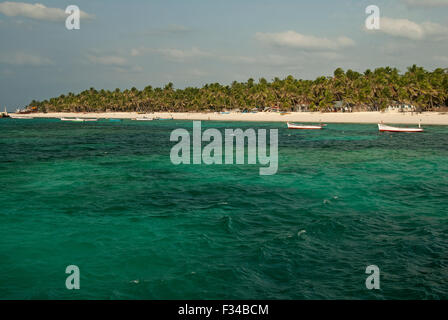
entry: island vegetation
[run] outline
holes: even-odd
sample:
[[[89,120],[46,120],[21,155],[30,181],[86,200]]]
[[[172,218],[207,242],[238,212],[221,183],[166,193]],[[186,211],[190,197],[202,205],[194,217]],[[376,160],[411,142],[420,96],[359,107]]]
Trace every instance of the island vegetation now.
[[[171,82],[161,89],[148,86],[141,91],[134,87],[123,91],[118,88],[112,91],[91,88],[78,94],[70,93],[42,101],[32,101],[26,109],[41,112],[213,112],[234,110],[245,111],[253,110],[266,111],[270,110],[291,111],[381,111],[392,105],[404,104],[413,106],[419,111],[427,111],[445,108],[448,104],[448,69],[438,68],[432,71],[413,65],[401,74],[397,68],[383,67],[361,73],[351,70],[336,69],[331,77],[321,76],[314,80],[297,80],[292,75],[283,79],[275,78],[270,82],[263,78],[257,81],[250,79],[246,82],[234,82],[229,85],[222,85],[218,83],[206,84],[201,88],[189,87],[176,90]]]

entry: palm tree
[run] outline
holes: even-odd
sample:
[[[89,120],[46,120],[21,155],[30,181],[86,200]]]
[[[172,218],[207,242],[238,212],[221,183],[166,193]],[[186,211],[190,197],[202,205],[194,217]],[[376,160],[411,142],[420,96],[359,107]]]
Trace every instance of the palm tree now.
[[[342,101],[361,110],[376,110],[384,108],[396,101],[403,103],[414,104],[424,109],[431,109],[448,105],[448,69],[437,68],[432,73],[413,64],[403,75],[396,68],[386,67],[373,70],[368,69],[363,73],[337,68],[331,77],[319,77],[314,80],[298,80],[290,75],[283,79],[276,77],[270,82],[263,78],[256,82],[251,78],[244,82],[233,81],[231,85],[225,86],[218,83],[207,84],[200,88],[188,87],[184,89],[174,89],[174,85],[170,82],[162,88],[147,86],[141,91],[134,87],[121,91],[118,87],[113,91],[97,90],[93,87],[78,94],[71,93],[40,102],[33,100],[28,107],[37,107],[39,111],[103,111],[107,110],[120,111],[165,111],[169,110],[180,111],[221,111],[227,109],[250,109],[254,107],[271,107],[278,106],[283,110],[294,110],[297,106],[306,105],[315,110],[332,110],[335,101]]]

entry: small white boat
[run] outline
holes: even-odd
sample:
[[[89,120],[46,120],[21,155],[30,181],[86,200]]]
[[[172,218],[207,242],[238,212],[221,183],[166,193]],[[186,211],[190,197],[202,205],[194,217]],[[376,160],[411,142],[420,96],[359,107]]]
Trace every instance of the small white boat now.
[[[414,128],[396,127],[390,126],[380,123],[379,122],[378,127],[379,131],[382,132],[422,132],[424,131],[419,122],[419,128]]]
[[[154,118],[146,117],[138,117],[140,118],[135,118],[135,120],[140,121],[150,121],[154,120]]]
[[[11,114],[10,117],[13,119],[34,119],[33,117],[25,116]]]
[[[327,124],[315,125],[310,125],[296,124],[287,122],[288,129],[294,129],[311,130],[319,130],[325,127],[326,125]]]
[[[78,118],[60,118],[61,121],[82,121]]]
[[[94,118],[95,119],[89,118],[60,118],[61,121],[65,121],[80,122],[85,122],[98,121],[98,119]]]

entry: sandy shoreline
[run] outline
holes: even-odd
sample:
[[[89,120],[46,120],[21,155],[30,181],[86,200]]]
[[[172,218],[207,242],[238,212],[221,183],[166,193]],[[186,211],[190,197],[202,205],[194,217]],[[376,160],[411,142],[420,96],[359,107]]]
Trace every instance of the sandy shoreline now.
[[[413,113],[373,112],[333,113],[307,112],[294,112],[284,115],[272,112],[246,113],[232,113],[227,114],[213,113],[164,113],[138,114],[134,112],[112,112],[110,113],[37,113],[22,115],[19,117],[48,118],[77,117],[81,118],[120,119],[133,119],[139,117],[149,117],[172,118],[178,120],[205,120],[222,121],[252,121],[275,122],[284,122],[289,121],[293,122],[354,123],[377,123],[381,122],[395,124],[417,124],[421,120],[422,125],[448,125],[448,113],[428,112],[420,114]],[[9,114],[14,118],[15,114]]]

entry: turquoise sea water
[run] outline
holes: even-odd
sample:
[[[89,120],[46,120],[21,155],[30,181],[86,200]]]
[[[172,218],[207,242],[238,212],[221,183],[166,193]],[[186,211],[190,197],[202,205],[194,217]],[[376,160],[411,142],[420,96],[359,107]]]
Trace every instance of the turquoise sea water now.
[[[192,128],[192,121],[179,121],[70,123],[47,119],[23,120],[1,119],[0,127],[0,299],[321,299],[448,299],[448,126],[427,126],[424,134],[398,134],[378,133],[376,125],[329,124],[327,130],[317,131],[288,130],[280,123],[202,122],[202,128],[279,128],[279,167],[276,176],[259,176],[259,165],[172,165],[169,156],[173,143],[168,140],[174,128]],[[365,286],[365,268],[373,263],[381,269],[381,290],[368,291]],[[65,267],[72,264],[79,266],[81,274],[81,290],[65,289]]]

